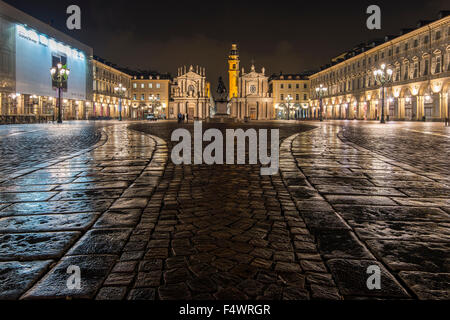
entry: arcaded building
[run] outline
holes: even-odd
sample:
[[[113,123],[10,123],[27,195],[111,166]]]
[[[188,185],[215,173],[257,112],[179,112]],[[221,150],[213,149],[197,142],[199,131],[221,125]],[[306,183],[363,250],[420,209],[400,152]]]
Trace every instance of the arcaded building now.
[[[380,85],[375,82],[374,73],[383,64],[392,71],[392,81],[386,84],[385,97],[385,114],[392,120],[415,120],[440,121],[449,116],[450,78],[450,17],[447,12],[441,12],[437,21],[422,21],[418,23],[415,29],[404,29],[399,37],[387,37],[382,41],[369,43],[363,46],[359,46],[335,59],[332,64],[327,66],[321,71],[311,76],[311,93],[312,99],[308,115],[313,118],[319,118],[319,98],[315,89],[321,86],[327,89],[323,97],[323,116],[327,119],[363,119],[374,120],[380,118],[381,113],[382,99]]]

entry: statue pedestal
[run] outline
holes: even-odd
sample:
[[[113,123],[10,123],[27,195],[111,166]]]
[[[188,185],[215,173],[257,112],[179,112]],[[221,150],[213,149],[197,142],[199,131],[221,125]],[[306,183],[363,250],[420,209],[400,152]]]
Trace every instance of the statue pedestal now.
[[[219,115],[224,115],[228,116],[227,110],[228,102],[229,101],[220,101],[220,100],[215,102],[216,108],[216,113],[214,117],[218,116]]]
[[[232,117],[232,116],[227,113],[228,105],[228,101],[224,100],[220,100],[215,102],[216,110],[217,110],[215,115],[208,119],[207,122],[212,123],[232,123],[237,122],[237,119]]]

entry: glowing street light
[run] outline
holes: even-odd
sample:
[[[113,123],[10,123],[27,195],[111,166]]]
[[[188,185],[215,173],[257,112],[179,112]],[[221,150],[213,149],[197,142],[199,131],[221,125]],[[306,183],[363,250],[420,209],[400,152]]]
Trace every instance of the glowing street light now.
[[[125,95],[127,89],[120,83],[117,87],[114,88],[114,90],[119,97],[119,121],[122,121],[122,99]]]
[[[322,102],[323,97],[327,91],[327,88],[322,85],[324,84],[320,84],[320,86],[316,88],[316,92],[319,97],[319,110],[320,114],[319,117],[320,121],[323,121],[323,110],[322,112],[323,106],[323,100]]]
[[[56,67],[51,67],[50,72],[52,79],[56,84],[56,86],[58,90],[58,123],[62,123],[62,116],[61,97],[61,93],[62,89],[66,83],[67,83],[70,72],[66,65],[62,65],[62,63],[58,63]]]
[[[374,71],[374,73],[375,81],[381,85],[382,94],[381,111],[381,116],[380,123],[385,123],[385,106],[384,102],[385,98],[385,84],[391,81],[393,72],[391,68],[386,68],[386,64],[382,64],[380,69]]]

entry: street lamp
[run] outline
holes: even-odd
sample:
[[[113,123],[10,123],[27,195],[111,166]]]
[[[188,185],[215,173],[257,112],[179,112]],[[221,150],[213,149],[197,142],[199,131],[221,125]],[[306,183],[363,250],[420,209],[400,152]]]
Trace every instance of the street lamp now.
[[[285,99],[287,104],[288,112],[288,120],[290,120],[290,103],[293,99],[291,95],[289,94]]]
[[[158,108],[160,105],[160,98],[156,96],[152,95],[149,97],[151,108],[152,106],[152,110],[153,114],[155,112],[155,108]]]
[[[117,95],[119,95],[119,121],[122,121],[122,99],[125,95],[126,89],[121,83],[116,87],[114,89]]]
[[[58,63],[56,67],[51,67],[50,72],[52,79],[56,84],[56,86],[58,90],[58,123],[62,123],[61,101],[61,91],[63,87],[67,82],[70,71],[67,67],[66,65],[62,65],[62,63]]]
[[[391,81],[393,72],[391,68],[386,68],[386,64],[382,64],[380,69],[374,71],[374,73],[375,81],[379,83],[381,85],[382,95],[381,112],[381,116],[380,123],[385,123],[385,117],[384,110],[385,112],[384,102],[385,92],[384,94],[385,84]]]
[[[319,110],[320,114],[319,117],[320,121],[323,121],[323,112],[322,110],[323,108],[322,103],[323,105],[322,99],[325,93],[326,91],[327,93],[327,88],[322,85],[324,84],[320,84],[320,86],[316,88],[316,92],[319,97]]]

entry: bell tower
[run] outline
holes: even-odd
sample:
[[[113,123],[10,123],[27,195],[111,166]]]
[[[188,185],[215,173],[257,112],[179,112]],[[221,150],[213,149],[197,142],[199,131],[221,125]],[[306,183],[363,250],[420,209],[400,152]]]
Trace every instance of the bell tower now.
[[[239,63],[240,65],[239,54],[237,44],[232,44],[232,47],[229,56],[228,60],[229,70],[228,69],[229,77],[229,99],[231,99],[235,97],[238,97],[238,90],[239,68]]]

